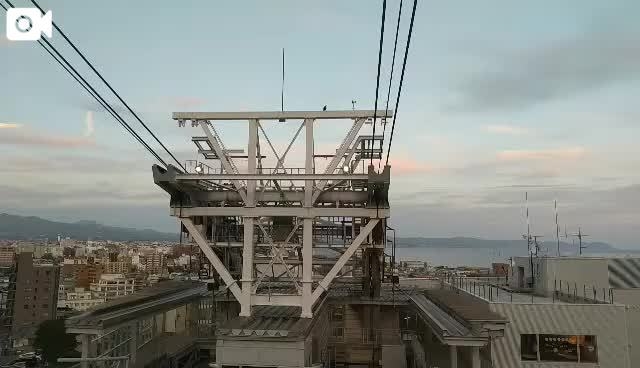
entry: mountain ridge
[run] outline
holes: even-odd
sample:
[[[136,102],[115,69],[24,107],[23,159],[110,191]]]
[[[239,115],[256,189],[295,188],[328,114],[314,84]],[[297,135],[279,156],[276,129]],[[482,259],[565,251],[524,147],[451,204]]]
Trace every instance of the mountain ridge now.
[[[103,225],[94,221],[86,220],[82,220],[71,223],[53,221],[34,216],[21,216],[4,213],[0,213],[0,239],[23,240],[31,240],[48,238],[52,240],[57,238],[58,234],[64,237],[81,240],[105,240],[124,241],[128,240],[139,241],[173,241],[178,239],[178,234],[174,233],[167,233],[149,229],[141,229]]]

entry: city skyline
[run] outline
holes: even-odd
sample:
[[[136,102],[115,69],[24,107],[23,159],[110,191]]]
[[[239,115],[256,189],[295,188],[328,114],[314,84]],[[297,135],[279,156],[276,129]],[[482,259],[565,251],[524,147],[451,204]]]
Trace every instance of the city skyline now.
[[[633,17],[640,12],[640,4],[629,0],[608,4],[592,1],[518,3],[494,0],[491,5],[454,2],[443,4],[420,3],[408,65],[391,164],[392,223],[405,236],[478,236],[490,239],[517,239],[525,228],[524,191],[528,191],[533,231],[554,239],[553,200],[558,199],[561,226],[576,232],[579,225],[596,239],[625,248],[638,248],[634,234],[640,190],[634,125],[640,117],[640,108],[633,102],[640,89],[640,27]],[[151,2],[120,3],[50,2],[41,3],[119,92],[181,160],[196,158],[189,141],[190,128],[178,128],[170,118],[171,111],[278,110],[280,106],[280,53],[283,46],[287,54],[286,110],[350,109],[353,99],[361,109],[373,109],[380,5],[360,2],[317,4],[312,10],[295,2],[220,4],[193,2],[194,6],[156,8]],[[150,167],[153,161],[34,43],[10,43],[3,38],[0,47],[2,74],[8,88],[0,89],[0,153],[4,158],[0,170],[10,175],[0,184],[0,211],[64,221],[93,220],[109,225],[148,228],[174,233],[178,227],[167,211],[168,196],[153,184]],[[389,2],[382,75],[389,75],[397,2]],[[291,129],[269,125],[276,146],[283,146],[292,134]],[[328,154],[337,143],[330,134],[320,136],[317,150]],[[224,125],[221,133],[231,144],[242,141],[238,130]],[[72,54],[54,30],[53,43],[66,54]],[[388,81],[383,79],[380,86],[384,92]]]

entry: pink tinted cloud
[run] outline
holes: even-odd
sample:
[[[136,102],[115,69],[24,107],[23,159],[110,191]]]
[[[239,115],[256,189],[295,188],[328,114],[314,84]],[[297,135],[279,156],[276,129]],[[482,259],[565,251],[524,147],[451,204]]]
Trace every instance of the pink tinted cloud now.
[[[408,157],[397,156],[395,157],[390,157],[389,162],[391,169],[392,175],[395,174],[403,175],[418,174],[431,172],[435,169],[433,166],[428,164],[425,162],[418,161]]]
[[[21,128],[22,126],[22,124],[16,123],[9,122],[5,123],[0,123],[0,129],[14,129]]]
[[[537,150],[505,150],[497,152],[497,159],[500,161],[529,161],[552,160],[575,160],[583,158],[587,155],[587,150],[582,147],[568,147],[568,148]]]

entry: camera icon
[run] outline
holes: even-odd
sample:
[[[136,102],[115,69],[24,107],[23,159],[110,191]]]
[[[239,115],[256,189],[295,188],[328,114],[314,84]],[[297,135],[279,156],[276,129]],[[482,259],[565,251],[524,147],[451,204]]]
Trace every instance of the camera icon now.
[[[41,34],[45,34],[48,38],[52,38],[52,14],[51,10],[42,15],[39,9],[35,8],[9,8],[6,13],[6,31],[7,39],[14,41],[36,41],[40,39]]]

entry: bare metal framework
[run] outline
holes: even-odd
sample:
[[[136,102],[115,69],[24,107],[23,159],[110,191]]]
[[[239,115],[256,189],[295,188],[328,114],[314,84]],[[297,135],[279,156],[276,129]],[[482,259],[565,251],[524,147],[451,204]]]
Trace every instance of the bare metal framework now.
[[[166,169],[157,165],[153,167],[154,182],[170,194],[170,214],[178,218],[184,229],[199,247],[228,289],[241,304],[241,316],[250,316],[252,305],[280,305],[301,307],[301,317],[313,317],[313,307],[339,275],[364,276],[357,268],[356,254],[366,248],[380,249],[385,243],[384,229],[390,212],[387,194],[390,181],[390,167],[386,166],[378,173],[368,160],[382,158],[382,137],[359,134],[365,124],[385,124],[393,113],[381,110],[374,115],[380,118],[373,122],[374,111],[364,110],[344,111],[224,112],[179,112],[172,114],[179,126],[200,128],[204,134],[192,137],[198,151],[203,157],[202,161],[186,165],[187,173],[171,165]],[[322,119],[350,121],[351,128],[333,153],[320,155],[314,152],[314,130],[322,128]],[[216,127],[223,121],[245,122],[249,128],[245,156],[243,149],[227,149]],[[280,152],[275,148],[262,123],[269,120],[300,125],[284,151]],[[288,167],[286,158],[303,129],[305,143],[304,168]],[[316,169],[315,161],[319,157],[330,159],[324,169]],[[263,159],[271,154],[276,164],[271,168],[263,167]],[[246,172],[239,171],[237,158],[247,158]]]

